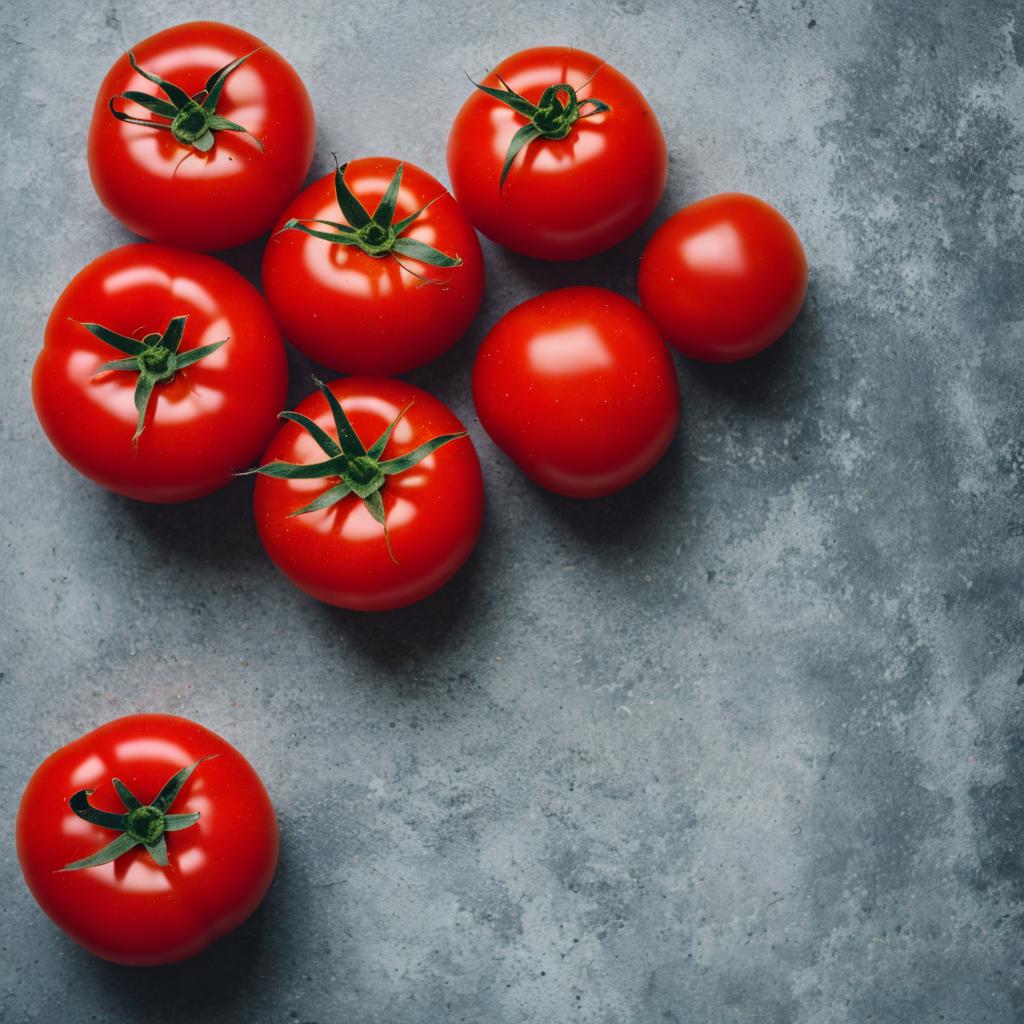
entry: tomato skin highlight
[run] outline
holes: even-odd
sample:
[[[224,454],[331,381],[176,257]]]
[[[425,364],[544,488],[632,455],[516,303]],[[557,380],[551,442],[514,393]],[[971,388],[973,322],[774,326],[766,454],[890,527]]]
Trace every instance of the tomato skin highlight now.
[[[454,194],[474,225],[496,243],[526,256],[551,260],[572,260],[591,256],[615,245],[639,228],[655,209],[667,181],[668,157],[664,136],[654,112],[636,86],[620,72],[591,53],[562,46],[545,46],[525,50],[504,59],[481,83],[499,88],[498,74],[530,102],[537,103],[545,87],[564,82],[580,90],[580,98],[596,97],[610,104],[611,111],[578,120],[564,140],[537,138],[520,151],[501,190],[498,185],[510,141],[528,119],[476,89],[459,110],[448,138],[447,161]],[[592,75],[594,80],[584,89],[579,89]]]
[[[53,446],[78,472],[114,492],[139,500],[161,503],[187,501],[207,494],[229,483],[233,473],[249,467],[277,428],[277,415],[286,400],[287,370],[284,348],[270,313],[258,292],[240,274],[209,256],[154,244],[140,243],[112,250],[93,261],[74,277],[57,301],[47,323],[44,343],[35,365],[31,388],[38,419]],[[165,329],[171,316],[188,314],[181,352],[229,337],[228,342],[210,356],[179,371],[169,382],[157,384],[149,403],[145,429],[134,444],[136,374],[120,370],[95,375],[97,368],[122,354],[93,336],[81,323],[94,322],[136,339]]]
[[[600,497],[622,489],[640,478],[662,458],[676,434],[679,416],[679,392],[672,358],[651,323],[637,305],[617,293],[594,287],[571,287],[536,296],[511,310],[491,330],[479,350],[473,372],[473,396],[480,421],[493,440],[534,482],[560,495],[576,498]]]
[[[681,209],[660,227],[645,248],[639,268],[638,289],[642,303],[664,338],[687,357],[709,362],[732,362],[752,357],[778,340],[797,318],[806,293],[808,274],[806,257],[797,233],[787,219],[773,207],[758,198],[740,193],[727,193],[710,197]]]
[[[481,529],[484,491],[480,463],[470,438],[452,441],[407,472],[389,477],[381,492],[395,562],[389,556],[382,526],[373,519],[359,498],[351,494],[327,509],[290,516],[337,480],[284,480],[257,475],[254,493],[254,510],[259,535],[272,561],[294,585],[322,602],[357,611],[382,611],[406,606],[429,596],[451,579],[473,551]],[[462,423],[442,402],[421,389],[397,379],[349,377],[329,383],[361,441],[368,448],[402,409],[413,403],[397,425],[383,457],[398,457],[436,436],[463,431]],[[299,426],[288,421],[271,442],[260,464],[276,460],[315,464],[326,457],[313,439]],[[315,391],[295,409],[338,438],[325,396]]]
[[[119,57],[99,87],[88,138],[89,171],[97,194],[110,213],[133,232],[155,241],[202,251],[215,251],[243,244],[266,232],[301,186],[311,164],[315,145],[315,118],[310,98],[300,77],[280,54],[246,31],[218,22],[202,21],[179,25],[150,36],[132,49],[140,66],[193,94],[203,89],[210,75],[239,56],[258,50],[228,78],[215,112],[243,126],[250,132],[217,131],[212,149],[204,154],[175,140],[172,132],[120,122],[109,112],[109,98],[129,90],[165,98],[160,89],[133,70],[126,53]],[[118,108],[146,120],[154,116],[137,104],[118,99]]]
[[[402,261],[421,275],[441,284],[428,284],[402,268],[392,254],[376,258],[350,246],[342,246],[292,230],[281,230],[288,219],[322,219],[346,224],[336,199],[333,171],[311,184],[283,212],[263,257],[263,285],[267,300],[286,338],[310,358],[338,372],[370,375],[403,373],[430,362],[447,352],[469,328],[481,304],[484,287],[484,264],[479,241],[473,228],[445,186],[414,164],[405,163],[395,220],[407,217],[437,198],[402,236],[422,241],[464,262],[453,269],[428,266],[403,256]],[[344,181],[372,215],[400,162],[384,156],[349,161]]]
[[[77,739],[50,755],[32,775],[21,798],[16,825],[18,858],[28,887],[46,914],[75,941],[97,956],[120,964],[146,966],[171,963],[191,957],[244,922],[260,904],[271,883],[277,865],[279,838],[273,807],[259,777],[242,755],[224,739],[194,722],[172,715],[140,714],[117,719]],[[172,809],[201,812],[197,824],[167,836],[169,866],[160,868],[140,845],[109,864],[75,871],[60,871],[65,864],[99,850],[117,834],[77,818],[68,807],[69,796],[82,788],[95,790],[90,799],[97,808],[117,813],[125,811],[110,780],[120,778],[143,802],[152,801],[171,775],[192,762],[213,753],[186,782]]]

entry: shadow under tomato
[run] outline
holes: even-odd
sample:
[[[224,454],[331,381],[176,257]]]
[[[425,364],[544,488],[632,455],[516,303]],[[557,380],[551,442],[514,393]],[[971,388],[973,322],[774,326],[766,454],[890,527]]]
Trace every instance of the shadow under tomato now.
[[[684,370],[683,391],[684,401],[688,386],[696,387],[767,415],[788,419],[799,415],[798,407],[810,396],[810,381],[817,377],[807,370],[815,355],[813,348],[822,328],[818,312],[813,280],[803,306],[794,323],[777,342],[753,358],[734,363],[705,363],[680,357]]]
[[[622,554],[641,552],[651,544],[661,544],[673,521],[680,517],[680,510],[685,499],[685,474],[686,446],[682,437],[677,436],[662,459],[642,478],[623,490],[601,498],[589,499],[566,498],[539,487],[537,489],[550,512],[567,526],[579,540],[591,546]]]
[[[204,1019],[234,1019],[230,1014],[234,1006],[251,1002],[251,993],[264,972],[260,964],[261,957],[272,958],[275,943],[263,941],[279,932],[274,886],[255,913],[243,925],[196,956],[179,963],[156,967],[127,967],[102,960],[82,951],[81,955],[97,975],[104,990],[114,992],[117,1010],[139,1021],[179,1018],[202,1014]]]
[[[486,614],[492,599],[488,582],[497,572],[498,546],[490,543],[486,516],[478,546],[452,580],[428,598],[407,607],[383,612],[356,612],[324,604],[307,597],[309,614],[323,619],[324,627],[318,634],[337,638],[336,647],[340,656],[350,656],[354,652],[386,671],[389,682],[410,695],[423,690],[434,679],[431,667],[435,660],[449,662],[453,651],[469,640],[481,615]]]
[[[252,520],[251,505],[252,482],[244,478],[231,482],[224,488],[204,498],[178,504],[153,504],[134,500],[103,492],[103,498],[108,502],[109,514],[103,521],[127,524],[123,532],[132,534],[132,544],[142,544],[142,550],[135,549],[134,553],[140,562],[157,565],[172,562],[191,564],[234,572],[248,560],[264,557]]]

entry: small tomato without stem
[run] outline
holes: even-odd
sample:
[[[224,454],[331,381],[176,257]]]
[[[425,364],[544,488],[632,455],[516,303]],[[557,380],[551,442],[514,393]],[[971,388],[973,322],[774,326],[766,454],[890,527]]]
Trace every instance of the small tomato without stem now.
[[[65,289],[52,310],[32,378],[33,403],[41,425],[56,450],[81,474],[116,493],[151,502],[179,502],[203,496],[229,483],[233,473],[251,464],[276,429],[276,415],[286,397],[287,371],[284,348],[270,313],[258,292],[240,274],[210,256],[143,242],[113,250],[84,267]]]
[[[140,714],[117,719],[68,744],[48,757],[31,777],[22,797],[16,823],[18,858],[29,889],[46,914],[75,941],[97,956],[122,964],[144,966],[172,963],[192,956],[245,921],[260,904],[272,881],[278,858],[278,828],[271,803],[257,773],[233,746],[201,725],[172,715]]]
[[[398,374],[418,367],[444,354],[469,328],[481,304],[484,284],[483,256],[474,230],[443,185],[420,168],[387,157],[353,160],[313,183],[288,207],[266,249],[263,265],[263,284],[267,299],[286,337],[312,359],[336,371],[363,374]]]
[[[203,20],[175,26],[143,40],[114,64],[99,88],[90,125],[88,145],[89,169],[96,192],[107,209],[129,229],[149,239],[201,251],[213,251],[243,244],[266,232],[302,184],[312,161],[315,139],[313,107],[301,78],[283,57],[252,34],[228,25]]]
[[[732,193],[709,197],[680,210],[660,227],[643,250],[637,288],[643,305],[665,339],[687,357],[710,362],[730,362],[749,358],[776,342],[795,321],[805,297],[808,275],[807,262],[799,237],[787,219],[772,206],[754,196]]]
[[[563,496],[594,499],[619,490],[639,479],[662,458],[677,431],[679,412],[678,385],[671,357],[652,324],[636,304],[610,290],[588,287],[572,287],[549,292],[522,303],[504,316],[488,334],[477,355],[473,373],[473,396],[480,421],[495,443],[536,483]]]
[[[281,414],[288,421],[266,450],[254,491],[255,516],[261,540],[274,563],[298,587],[323,602],[358,611],[379,611],[401,607],[425,598],[445,584],[465,562],[475,546],[482,523],[483,483],[477,454],[461,423],[442,402],[416,387],[395,379],[350,377],[323,385],[293,411]]]
[[[499,244],[524,255],[551,260],[573,260],[600,253],[626,238],[651,215],[663,191],[668,171],[667,145],[656,116],[638,88],[619,71],[592,54],[572,48],[547,46],[522,51],[502,61],[481,83],[460,109],[449,135],[447,157],[453,192],[475,226]]]

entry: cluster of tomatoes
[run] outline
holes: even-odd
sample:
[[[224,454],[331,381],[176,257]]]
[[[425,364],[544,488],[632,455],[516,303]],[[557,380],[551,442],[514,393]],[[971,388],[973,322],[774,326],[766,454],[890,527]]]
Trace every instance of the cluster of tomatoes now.
[[[320,600],[356,610],[383,610],[417,602],[445,584],[469,557],[481,528],[484,491],[479,461],[465,428],[443,402],[394,376],[437,359],[461,338],[480,309],[486,275],[476,229],[511,250],[542,260],[578,260],[617,245],[653,214],[667,182],[668,154],[661,128],[645,98],[625,76],[588,53],[559,46],[526,50],[503,61],[468,97],[450,130],[447,157],[453,194],[421,168],[389,158],[351,159],[300,192],[313,158],[315,131],[313,105],[297,72],[269,46],[238,28],[203,21],[168,29],[140,43],[113,66],[100,87],[89,134],[89,166],[95,189],[113,215],[149,242],[121,247],[93,261],[72,280],[54,306],[32,380],[36,413],[53,446],[80,472],[113,491],[148,502],[178,502],[205,496],[246,471],[257,475],[253,501],[259,534],[273,562],[297,585]],[[642,306],[606,289],[579,287],[546,292],[512,309],[492,328],[475,358],[472,398],[484,429],[533,481],[562,495],[592,499],[627,487],[653,467],[674,440],[679,414],[678,384],[666,341],[691,358],[726,362],[746,358],[773,343],[793,323],[803,301],[808,272],[801,243],[783,215],[753,196],[726,193],[684,208],[659,228],[643,252],[637,284]],[[247,917],[263,897],[275,870],[278,839],[272,808],[257,776],[234,747],[196,724],[165,716],[134,716],[105,726],[52,755],[31,779],[18,816],[19,852],[29,885],[45,909],[75,938],[98,954],[126,963],[161,963],[191,955]],[[295,410],[283,410],[288,377],[282,335],[313,360],[343,377],[317,387]],[[261,269],[264,294],[208,253],[248,242],[270,232]]]

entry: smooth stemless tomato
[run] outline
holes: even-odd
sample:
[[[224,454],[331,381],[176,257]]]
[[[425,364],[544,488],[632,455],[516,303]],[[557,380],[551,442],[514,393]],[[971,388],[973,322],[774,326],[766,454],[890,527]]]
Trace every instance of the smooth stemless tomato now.
[[[204,21],[178,25],[143,40],[114,64],[99,88],[88,135],[89,169],[96,192],[107,209],[129,229],[151,240],[208,252],[240,245],[266,232],[301,186],[311,164],[315,139],[314,113],[307,91],[297,73],[283,57],[252,34],[225,24]]]
[[[411,604],[435,592],[457,572],[474,548],[482,524],[483,482],[475,449],[456,416],[439,400],[406,382],[385,378],[346,378],[326,385],[303,401],[268,447],[255,486],[254,507],[259,534],[271,559],[294,584],[321,601],[358,611],[380,611]]]
[[[484,282],[483,258],[476,233],[444,186],[421,168],[389,158],[367,158],[352,161],[312,184],[288,207],[265,251],[262,286],[285,336],[312,359],[338,372],[395,375],[418,367],[444,354],[466,331],[481,304]]]
[[[165,964],[191,957],[245,921],[261,902],[272,881],[278,858],[278,829],[272,805],[256,772],[239,752],[221,737],[193,722],[172,715],[140,714],[117,719],[79,738],[48,757],[33,774],[22,797],[17,818],[17,853],[28,888],[48,916],[77,943],[96,955],[118,963],[138,966]]]
[[[449,135],[447,159],[454,194],[476,227],[499,244],[528,256],[553,260],[579,259],[606,250],[636,230],[654,210],[666,184],[668,162],[666,143],[656,116],[636,86],[613,67],[583,50],[549,46],[524,50],[499,63],[460,109]]]
[[[598,497],[617,491],[638,479],[661,459],[676,433],[679,413],[678,387],[672,359],[649,320],[633,302],[611,291],[590,287],[571,287],[542,294],[515,307],[493,327],[479,350],[473,372],[473,393],[479,420],[497,445],[535,482],[559,494],[577,498]]]
[[[639,269],[638,290],[643,305],[665,339],[686,356],[710,362],[730,362],[749,358],[774,343],[793,323],[801,308],[807,287],[807,262],[799,237],[785,217],[764,201],[746,194],[732,193],[712,196],[682,209],[660,227],[645,248]]]
[[[51,313],[33,375],[33,398],[39,421],[56,450],[80,473],[114,492],[149,502],[176,502],[200,497],[229,483],[232,473],[249,467],[275,431],[286,392],[287,368],[283,345],[269,311],[257,291],[240,274],[210,256],[142,242],[112,250],[86,266],[65,289]]]

